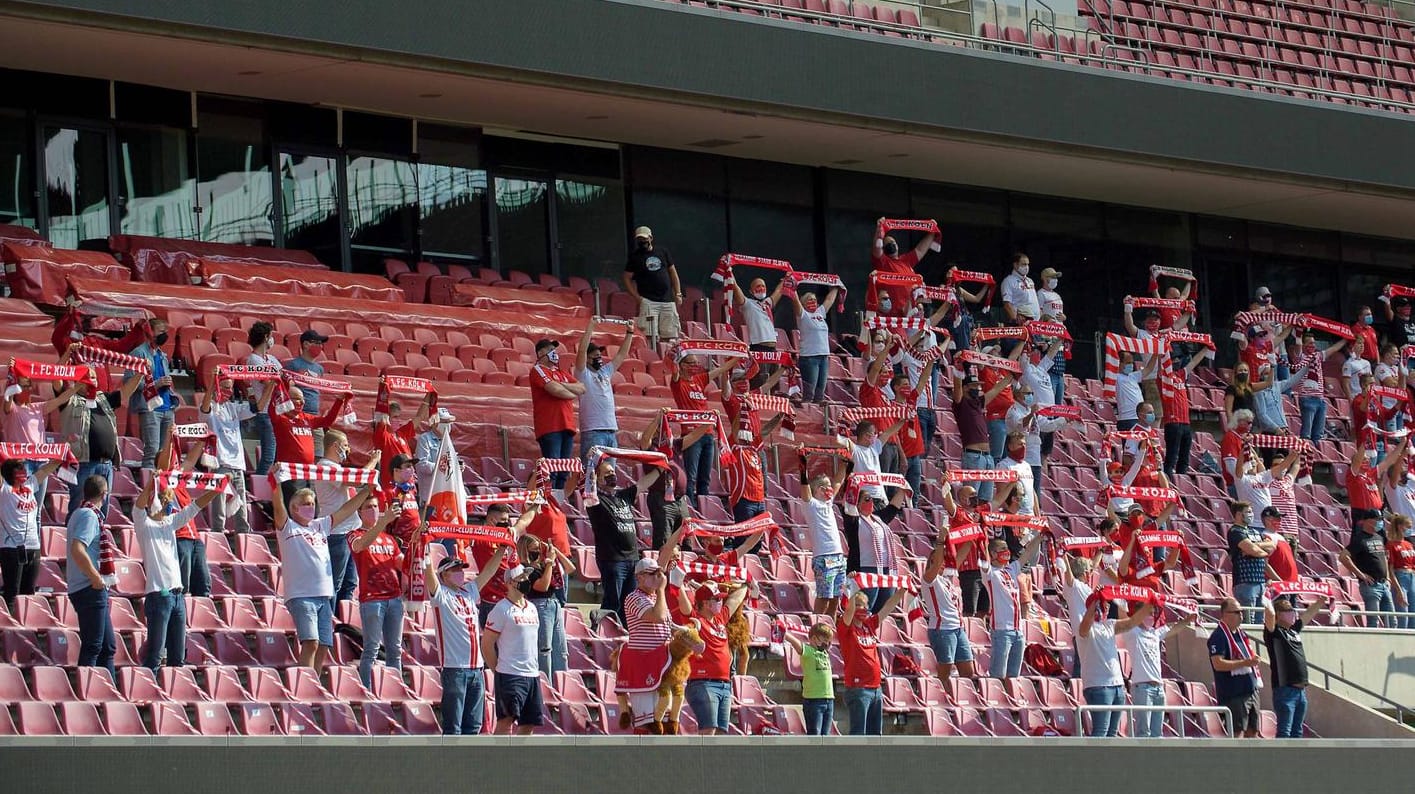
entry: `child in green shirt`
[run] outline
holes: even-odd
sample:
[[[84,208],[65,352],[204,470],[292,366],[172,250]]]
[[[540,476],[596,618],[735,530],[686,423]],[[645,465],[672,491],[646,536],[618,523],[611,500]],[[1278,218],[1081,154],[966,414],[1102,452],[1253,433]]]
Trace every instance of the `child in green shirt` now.
[[[808,735],[828,735],[833,725],[834,697],[831,662],[828,651],[833,640],[834,629],[829,623],[816,623],[810,630],[805,641],[789,633],[784,635],[784,639],[801,655],[803,675],[803,709]]]

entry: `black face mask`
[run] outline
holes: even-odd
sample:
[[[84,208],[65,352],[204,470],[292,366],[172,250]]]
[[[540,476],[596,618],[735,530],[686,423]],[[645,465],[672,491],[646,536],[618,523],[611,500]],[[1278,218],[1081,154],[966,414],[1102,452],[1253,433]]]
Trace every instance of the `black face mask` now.
[[[603,362],[601,358],[592,358],[589,362],[589,367],[593,370],[597,371],[601,369],[603,365]]]
[[[514,583],[517,589],[523,594],[527,594],[533,591],[533,580],[528,579]]]
[[[502,521],[498,521],[494,526],[501,528],[506,528],[512,526],[511,520],[507,519]]]
[[[898,253],[898,247],[896,243],[891,242],[885,244],[883,248],[884,252],[888,255],[893,256]]]
[[[607,489],[613,489],[617,484],[617,475],[609,475],[609,476],[602,478],[600,482],[601,487]]]
[[[641,251],[645,251],[649,250],[650,246],[649,241],[640,239],[636,241],[636,249]]]
[[[169,333],[165,331],[160,333],[159,333],[154,337],[153,341],[156,346],[161,346],[166,344],[169,338]]]

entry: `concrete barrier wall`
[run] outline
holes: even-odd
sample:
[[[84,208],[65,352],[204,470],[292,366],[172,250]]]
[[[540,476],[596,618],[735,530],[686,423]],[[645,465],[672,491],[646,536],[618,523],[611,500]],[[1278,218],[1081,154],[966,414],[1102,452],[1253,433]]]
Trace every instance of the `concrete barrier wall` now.
[[[1303,632],[1304,644],[1309,661],[1389,699],[1406,706],[1415,707],[1415,635],[1388,633],[1376,630],[1312,628]],[[1330,688],[1334,692],[1366,705],[1380,708],[1383,704],[1361,692],[1333,681]],[[1314,681],[1323,682],[1322,677],[1314,672]]]
[[[526,739],[183,739],[161,740],[80,739],[62,740],[18,739],[0,743],[0,768],[5,791],[38,794],[46,792],[240,792],[248,794],[367,792],[410,794],[428,792],[595,792],[672,794],[746,792],[1006,792],[1023,791],[1149,794],[1172,792],[1337,792],[1359,786],[1362,791],[1409,791],[1408,743],[1382,742],[1191,740],[1092,742],[1078,739],[1004,740],[897,738],[871,740],[792,737],[631,739],[615,737],[530,738]]]

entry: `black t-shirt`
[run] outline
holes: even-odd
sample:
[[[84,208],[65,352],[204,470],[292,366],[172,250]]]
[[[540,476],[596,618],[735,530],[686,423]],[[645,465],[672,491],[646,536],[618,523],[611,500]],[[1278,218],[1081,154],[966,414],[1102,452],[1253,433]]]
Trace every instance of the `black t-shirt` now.
[[[669,302],[675,299],[668,270],[675,266],[668,249],[656,245],[652,250],[635,249],[629,256],[625,269],[632,277],[641,298],[657,302]]]
[[[104,461],[114,463],[119,462],[118,439],[114,416],[111,409],[119,407],[121,402],[121,392],[115,392],[105,395],[110,409],[106,411],[100,406],[90,410],[89,451],[89,462]]]
[[[1255,399],[1254,394],[1250,391],[1240,395],[1232,384],[1225,387],[1225,396],[1233,396],[1233,411],[1244,410],[1255,411]]]
[[[1388,581],[1388,560],[1384,537],[1378,533],[1367,533],[1357,528],[1347,546],[1353,563],[1358,570],[1379,582]]]
[[[1403,346],[1415,342],[1415,313],[1410,320],[1402,321],[1398,316],[1385,323],[1382,327],[1388,343],[1398,346]]]
[[[1303,628],[1302,620],[1297,620],[1291,628],[1276,626],[1272,631],[1264,630],[1264,642],[1267,648],[1275,687],[1304,685],[1308,683],[1308,675],[1307,664],[1300,634]]]
[[[595,542],[596,560],[601,564],[605,563],[638,560],[641,556],[638,544],[634,510],[637,493],[636,486],[630,486],[611,493],[600,493],[598,504],[586,508],[586,515],[591,524]]]

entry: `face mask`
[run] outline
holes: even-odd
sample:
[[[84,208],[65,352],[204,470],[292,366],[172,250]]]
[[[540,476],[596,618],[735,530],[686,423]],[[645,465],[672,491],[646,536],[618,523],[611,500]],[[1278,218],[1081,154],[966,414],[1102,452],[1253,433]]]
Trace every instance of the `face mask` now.
[[[1046,279],[1044,282],[1044,288],[1048,290],[1055,290],[1058,284],[1058,280],[1054,278],[1050,279]]]
[[[1276,622],[1281,626],[1285,628],[1289,628],[1293,626],[1297,619],[1297,613],[1294,611],[1286,611],[1277,613],[1276,618]]]
[[[559,354],[558,349],[551,349],[546,355],[547,361],[552,364],[558,364],[559,360]]]
[[[1017,267],[1015,272],[1020,276],[1024,277],[1028,275],[1030,269],[1029,265],[1021,265]]]
[[[617,483],[617,474],[610,473],[601,478],[600,482],[601,488],[611,489],[615,487]]]
[[[466,575],[465,570],[457,569],[447,574],[448,581],[451,586],[455,588],[461,588],[464,584],[466,580]]]
[[[831,643],[827,640],[816,639],[811,641],[811,646],[820,651],[826,651]]]
[[[883,251],[890,256],[895,256],[898,252],[898,247],[896,243],[892,242],[888,242],[884,244]]]
[[[154,345],[159,346],[159,347],[166,344],[169,338],[168,332],[164,331],[156,335],[153,340]]]
[[[764,288],[759,290],[754,290],[752,294],[753,298],[757,300],[761,300],[765,299],[767,295],[767,292]]]
[[[650,242],[644,239],[636,240],[636,249],[641,251],[645,251],[649,250],[650,246]]]
[[[1140,417],[1140,421],[1144,424],[1148,425],[1152,424],[1155,418],[1155,414],[1150,414],[1146,413]]]
[[[1252,526],[1254,519],[1253,513],[1250,511],[1245,511],[1240,515],[1240,519],[1244,525]]]
[[[974,496],[964,500],[965,506],[971,508],[978,506],[979,501],[978,497]]]
[[[315,345],[310,347],[309,352],[309,356],[312,358],[317,358],[323,355],[324,345]]]
[[[1009,564],[1011,560],[1011,553],[1007,551],[1001,552],[995,555],[994,560],[996,565],[1005,566]]]
[[[1374,321],[1373,315],[1367,314],[1361,317],[1361,322],[1366,325],[1372,325]]]
[[[592,370],[597,371],[601,369],[603,365],[603,360],[599,357],[595,357],[590,360],[589,365]]]
[[[1043,358],[1043,355],[1041,351],[1032,351],[1029,356],[1029,360],[1033,366],[1038,366]]]
[[[348,459],[349,450],[346,448],[340,448],[336,454],[336,458],[339,462],[343,462]]]
[[[414,469],[410,468],[400,468],[394,471],[394,477],[395,483],[402,484],[406,484],[412,481],[415,473]]]
[[[290,508],[294,518],[303,524],[307,524],[313,521],[315,517],[315,506],[310,504],[304,504]]]
[[[857,506],[857,510],[861,516],[868,516],[872,515],[874,508],[873,499],[864,499]]]
[[[1316,347],[1313,343],[1312,345],[1304,345],[1303,350],[1304,354],[1314,354],[1316,351]]]
[[[1031,393],[1023,395],[1022,400],[1024,405],[1030,406],[1035,403],[1035,395]]]
[[[1121,369],[1122,373],[1127,374],[1132,374],[1134,370],[1133,364],[1128,363],[1122,364]]]
[[[892,301],[888,300],[882,300],[879,302],[880,310],[883,312],[889,312],[892,308]]]
[[[21,469],[15,473],[13,480],[12,488],[20,488],[26,486],[30,480],[28,474],[25,470]]]
[[[818,304],[814,301],[803,302],[803,307],[807,313],[812,313],[817,310]]]
[[[1020,462],[1020,461],[1024,460],[1026,453],[1026,447],[1025,445],[1008,452],[1009,456],[1012,460]]]
[[[1265,304],[1270,304],[1272,301],[1272,295],[1266,295],[1264,296],[1260,296],[1260,301]]]
[[[1385,523],[1384,519],[1378,519],[1373,522],[1373,531],[1376,533],[1382,533],[1385,529]]]
[[[970,388],[968,391],[968,396],[975,399],[982,397],[982,390],[979,388]]]
[[[1236,429],[1239,434],[1245,435],[1250,432],[1252,427],[1251,423],[1245,422],[1239,424]]]
[[[1153,615],[1147,615],[1143,621],[1143,625],[1145,629],[1154,629],[1155,625]]]
[[[516,589],[523,594],[527,594],[531,592],[533,588],[533,584],[531,579],[527,579],[515,583]]]
[[[1245,382],[1249,380],[1249,374],[1246,372],[1240,372],[1235,375],[1235,377],[1238,382]]]

